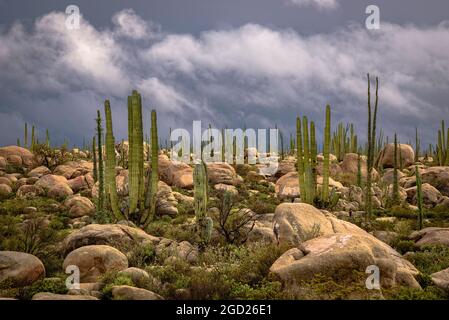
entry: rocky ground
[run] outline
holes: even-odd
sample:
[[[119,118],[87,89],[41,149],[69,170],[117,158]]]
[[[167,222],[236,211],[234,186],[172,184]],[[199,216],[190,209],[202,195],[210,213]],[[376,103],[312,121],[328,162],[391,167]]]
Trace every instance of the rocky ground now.
[[[373,203],[375,211],[370,221],[365,220],[363,189],[357,186],[358,158],[356,154],[346,154],[341,162],[331,155],[331,184],[341,196],[334,208],[319,209],[299,201],[298,177],[293,156],[284,156],[274,177],[261,175],[259,166],[218,164],[207,165],[211,199],[209,210],[216,226],[209,246],[201,247],[194,231],[195,219],[193,204],[193,168],[186,164],[173,162],[164,154],[159,155],[160,178],[157,199],[157,218],[143,231],[128,221],[113,221],[98,213],[95,206],[99,183],[94,182],[92,161],[88,152],[74,150],[59,159],[45,159],[23,148],[13,146],[0,148],[0,274],[0,297],[7,298],[40,300],[117,299],[145,300],[172,299],[447,299],[449,292],[449,167],[431,166],[431,158],[421,159],[417,166],[421,173],[425,213],[424,228],[417,231],[416,186],[414,152],[410,146],[401,144],[403,167],[399,174],[401,204],[389,207],[393,178],[393,158],[392,145],[387,145],[378,158],[375,166],[383,170],[373,172]],[[220,197],[225,190],[234,194],[233,209],[236,219],[250,218],[237,233],[224,234],[220,228]],[[117,192],[125,205],[128,194],[128,169],[116,167]],[[370,290],[365,287],[366,268],[371,265],[379,266],[381,290]],[[74,265],[80,269],[80,289],[68,289],[66,285],[67,271]],[[361,168],[362,176],[366,177],[366,160],[362,159]],[[318,156],[318,175],[320,175],[322,157]]]

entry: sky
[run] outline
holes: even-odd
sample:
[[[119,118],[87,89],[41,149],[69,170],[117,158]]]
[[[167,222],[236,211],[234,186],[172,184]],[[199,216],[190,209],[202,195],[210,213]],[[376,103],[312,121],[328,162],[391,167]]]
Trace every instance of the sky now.
[[[94,134],[96,109],[102,110],[105,98],[111,101],[115,137],[118,141],[127,137],[127,116],[126,97],[136,88],[143,96],[145,132],[149,132],[150,110],[155,108],[158,113],[159,135],[166,140],[170,127],[191,129],[193,120],[201,120],[205,129],[209,123],[218,128],[273,128],[276,124],[286,137],[294,131],[296,115],[305,115],[316,122],[318,139],[322,139],[325,105],[331,104],[333,129],[340,122],[353,122],[361,142],[366,136],[367,110],[367,73],[379,78],[379,125],[391,137],[396,131],[401,142],[414,141],[417,126],[423,145],[435,143],[440,121],[446,119],[449,126],[449,2],[445,0],[223,0],[136,0],[130,1],[0,0],[0,145],[15,144],[18,137],[22,140],[24,122],[34,126],[42,140],[48,128],[53,143],[60,143],[67,138],[70,144],[82,145],[83,140],[89,141]],[[367,6],[375,4],[380,8],[380,30],[368,30],[365,25]],[[82,16],[79,29],[73,30],[66,27],[68,5],[78,5]]]

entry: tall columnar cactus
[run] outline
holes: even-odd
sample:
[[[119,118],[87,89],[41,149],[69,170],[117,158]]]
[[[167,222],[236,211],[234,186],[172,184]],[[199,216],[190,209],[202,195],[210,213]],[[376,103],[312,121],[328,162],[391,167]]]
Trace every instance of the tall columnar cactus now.
[[[419,161],[420,149],[420,141],[418,133],[418,129],[416,126],[415,131],[415,157],[414,161],[417,162]]]
[[[331,114],[330,105],[326,105],[325,127],[324,134],[323,157],[324,155],[323,164],[323,175],[322,194],[322,198],[323,202],[328,202],[329,198],[329,179],[330,157],[330,147],[331,125]]]
[[[98,196],[98,200],[97,211],[101,213],[103,212],[104,206],[104,175],[103,152],[103,145],[102,141],[103,135],[102,122],[101,115],[99,110],[97,110],[97,130],[98,152],[98,177],[99,185]]]
[[[93,168],[93,174],[94,182],[97,182],[98,180],[98,167],[97,158],[96,141],[96,137],[94,136],[92,140],[92,150]]]
[[[132,95],[128,97],[128,117],[129,149],[129,211],[130,215],[136,213],[138,209],[142,209],[143,183],[143,136],[142,109],[141,98],[137,91],[133,91]]]
[[[29,124],[25,123],[24,128],[24,148],[28,148],[28,125]]]
[[[122,139],[120,147],[120,154],[121,166],[125,169],[126,169],[125,156],[125,152],[124,148],[125,144],[124,143],[124,139]]]
[[[292,134],[290,132],[290,155],[293,155],[294,154],[295,146],[295,139],[294,139]]]
[[[49,131],[50,130],[46,129],[46,146],[49,147],[50,147],[50,138]]]
[[[111,109],[109,100],[106,100],[104,104],[105,109],[106,127],[106,139],[105,143],[106,149],[106,189],[109,196],[110,203],[113,214],[118,221],[124,218],[124,217],[119,208],[118,203],[115,168],[116,162],[115,143],[115,139],[113,133]]]
[[[398,172],[398,147],[397,136],[395,132],[394,139],[394,162],[393,177],[392,198],[392,204],[395,205],[399,203],[399,193]]]
[[[439,166],[449,165],[449,127],[447,130],[447,134],[446,136],[445,123],[443,119],[441,123],[441,128],[438,132],[438,142],[436,150],[436,160]]]
[[[357,166],[357,185],[358,187],[362,187],[362,178],[361,161],[361,157],[360,153],[358,153]]]
[[[32,129],[31,138],[31,142],[30,149],[33,150],[35,145],[35,127],[33,124]]]
[[[296,129],[297,157],[297,168],[299,179],[299,189],[301,200],[302,202],[306,202],[306,184],[304,174],[303,150],[302,141],[303,141],[302,136],[301,121],[300,117],[297,117],[296,125]]]
[[[312,167],[313,167],[312,163],[313,153],[316,152],[316,147],[311,148],[311,145],[309,137],[309,126],[307,117],[304,116],[301,125],[301,120],[298,116],[297,121],[297,168],[299,179],[299,187],[301,199],[302,202],[312,204],[314,200],[315,196],[316,185],[314,182]],[[311,151],[311,149],[315,149],[315,151]]]
[[[376,136],[376,123],[378,104],[378,79],[376,76],[376,88],[375,99],[374,114],[372,114],[371,100],[370,83],[370,74],[367,75],[368,81],[368,124],[367,159],[367,167],[366,190],[366,218],[369,219],[371,218],[372,210],[372,172],[374,164],[374,159]]]
[[[200,163],[195,165],[193,174],[194,190],[194,206],[198,230],[198,233],[203,243],[208,243],[212,232],[213,223],[211,218],[207,216],[208,194],[208,181],[206,165],[204,163]]]
[[[141,219],[141,223],[145,226],[150,222],[151,222],[156,214],[157,194],[158,184],[159,180],[158,159],[159,150],[158,145],[157,118],[156,110],[152,110],[151,115],[151,170],[148,182],[145,203],[145,207],[148,209]]]
[[[416,198],[417,196],[418,216],[418,227],[420,231],[423,227],[423,202],[422,185],[422,181],[420,175],[418,166],[415,166],[415,171],[416,181],[417,191]]]
[[[311,183],[311,187],[313,191],[313,198],[315,197],[317,180],[317,147],[316,138],[315,125],[313,121],[311,121],[310,124],[310,160],[312,177],[310,178],[312,179]]]
[[[279,130],[279,134],[280,146],[280,159],[283,160],[284,158],[284,148],[283,135],[281,131],[282,130]]]

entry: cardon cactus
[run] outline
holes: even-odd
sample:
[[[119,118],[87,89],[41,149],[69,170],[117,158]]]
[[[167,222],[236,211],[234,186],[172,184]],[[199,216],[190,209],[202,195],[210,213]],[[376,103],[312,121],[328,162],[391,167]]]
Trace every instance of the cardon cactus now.
[[[326,106],[325,127],[324,135],[323,156],[324,156],[323,163],[323,181],[322,198],[323,202],[327,202],[329,199],[329,179],[330,157],[330,146],[331,124],[331,113],[330,106],[328,105]]]
[[[210,234],[212,231],[212,220],[207,216],[208,194],[208,181],[206,165],[203,163],[199,163],[195,165],[193,174],[194,190],[194,206],[198,230],[199,235],[203,243],[207,243],[210,239]]]
[[[104,171],[102,143],[102,139],[103,131],[101,123],[102,123],[100,111],[98,109],[97,112],[97,118],[96,120],[97,124],[98,158],[98,176],[99,186],[97,211],[101,213],[103,212],[104,206]]]
[[[419,171],[418,166],[415,166],[415,174],[416,178],[417,194],[416,192],[418,211],[418,227],[420,231],[423,227],[423,201],[422,186],[422,182]]]
[[[128,97],[128,117],[129,149],[129,215],[134,214],[138,211],[138,207],[141,203],[143,192],[143,136],[142,109],[141,98],[137,91],[133,91],[132,95]]]
[[[92,151],[93,169],[93,174],[94,182],[97,182],[98,180],[98,167],[97,158],[96,141],[96,137],[94,136],[92,140]]]
[[[366,218],[368,221],[371,217],[372,211],[372,190],[371,186],[372,182],[372,172],[374,165],[375,144],[376,140],[376,123],[378,104],[378,79],[376,76],[376,87],[375,100],[374,113],[372,114],[371,98],[370,83],[370,74],[367,75],[368,81],[368,124],[367,159],[367,166],[366,189]]]
[[[157,120],[157,115],[155,110],[152,110],[151,115],[151,170],[148,182],[145,203],[145,207],[149,209],[146,210],[146,214],[142,217],[141,221],[145,226],[151,221],[152,221],[156,213],[157,193],[159,177],[158,162],[158,158],[159,148],[158,143]]]
[[[302,202],[306,202],[306,194],[307,192],[306,187],[306,183],[304,175],[303,149],[302,142],[303,141],[302,134],[301,121],[300,117],[297,117],[296,126],[296,132],[297,154],[297,168],[299,179],[299,188],[301,199]]]
[[[112,119],[110,103],[107,99],[104,104],[105,109],[106,127],[106,139],[105,143],[106,149],[106,189],[109,196],[110,203],[113,214],[118,221],[124,218],[119,208],[118,203],[115,168],[116,163],[115,144],[115,139],[113,134]]]

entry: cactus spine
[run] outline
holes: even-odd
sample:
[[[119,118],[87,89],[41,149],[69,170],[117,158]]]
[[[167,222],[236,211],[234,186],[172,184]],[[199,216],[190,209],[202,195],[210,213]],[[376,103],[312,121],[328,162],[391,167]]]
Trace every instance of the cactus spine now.
[[[109,100],[106,100],[104,104],[105,109],[106,127],[106,139],[105,143],[106,151],[106,186],[107,192],[109,196],[110,203],[113,214],[117,220],[123,219],[123,215],[120,211],[118,204],[118,200],[116,182],[115,166],[116,164],[115,143],[115,139],[113,133],[111,109]]]
[[[324,158],[323,163],[323,175],[322,194],[322,198],[323,202],[327,202],[329,199],[329,179],[330,157],[330,146],[331,124],[331,114],[330,105],[326,106],[325,126],[324,137],[323,154]]]
[[[193,176],[194,184],[194,205],[196,218],[197,222],[198,232],[201,240],[203,244],[209,243],[212,231],[213,223],[211,218],[207,216],[208,192],[208,181],[206,165],[204,163],[200,163],[195,165]]]
[[[102,137],[103,133],[101,115],[99,110],[97,110],[97,128],[98,150],[98,177],[99,185],[98,198],[98,202],[97,211],[102,212],[103,212],[104,206],[104,175],[103,160]]]
[[[148,180],[147,192],[146,193],[145,205],[148,209],[146,216],[142,216],[141,222],[146,226],[150,221],[152,221],[156,213],[157,193],[158,183],[159,179],[158,160],[158,156],[159,150],[158,146],[157,119],[157,115],[155,110],[152,110],[151,115],[151,171],[150,176]]]
[[[368,220],[371,218],[372,210],[372,191],[371,187],[372,181],[372,172],[374,163],[374,159],[376,136],[376,123],[378,104],[378,79],[376,76],[376,88],[375,99],[374,114],[372,115],[371,99],[370,84],[370,74],[367,75],[368,81],[368,126],[367,157],[367,167],[366,190],[366,217]]]
[[[416,198],[417,196],[418,216],[418,227],[420,231],[423,227],[423,200],[422,187],[422,183],[419,171],[418,166],[415,166],[415,171],[416,181],[417,191]]]

